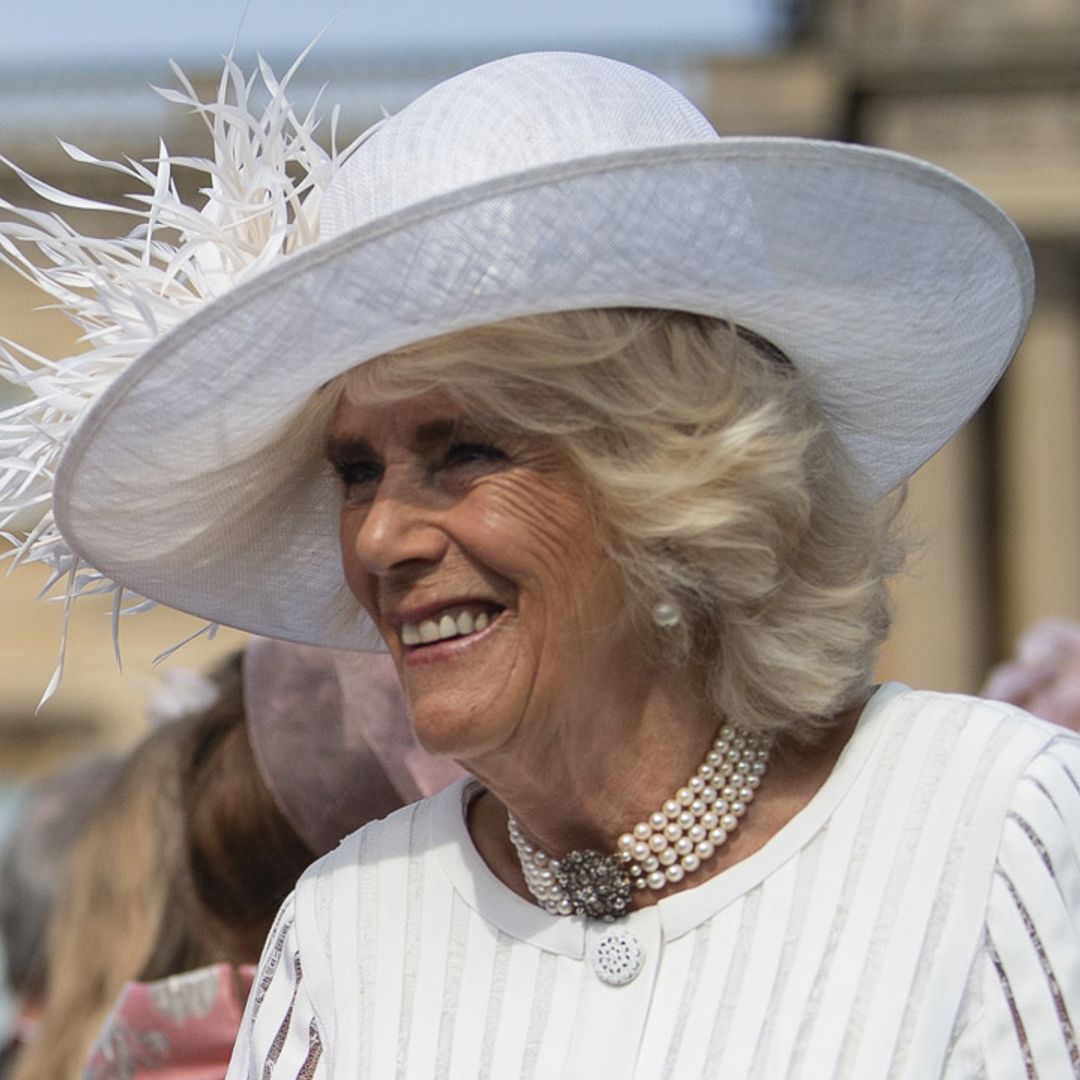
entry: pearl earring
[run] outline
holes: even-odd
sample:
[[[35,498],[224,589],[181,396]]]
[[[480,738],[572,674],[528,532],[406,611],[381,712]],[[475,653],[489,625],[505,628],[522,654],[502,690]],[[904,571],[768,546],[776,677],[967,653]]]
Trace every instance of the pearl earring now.
[[[654,624],[662,629],[669,630],[679,625],[682,621],[682,613],[678,604],[669,599],[658,601],[653,607],[651,613]]]

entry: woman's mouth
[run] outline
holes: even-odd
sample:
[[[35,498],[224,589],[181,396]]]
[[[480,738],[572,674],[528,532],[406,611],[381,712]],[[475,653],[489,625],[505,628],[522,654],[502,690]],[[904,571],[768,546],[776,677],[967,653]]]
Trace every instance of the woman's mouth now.
[[[410,649],[420,648],[448,640],[468,638],[485,631],[504,609],[498,605],[484,602],[471,602],[451,605],[419,621],[403,621],[400,632],[402,644]]]

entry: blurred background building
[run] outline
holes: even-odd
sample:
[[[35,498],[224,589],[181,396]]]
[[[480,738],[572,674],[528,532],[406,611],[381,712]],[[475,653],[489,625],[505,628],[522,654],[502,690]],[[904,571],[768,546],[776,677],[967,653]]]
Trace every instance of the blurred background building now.
[[[663,6],[668,24],[652,22],[633,32],[630,1],[610,8],[606,24],[561,28],[558,4],[546,11],[548,30],[503,28],[503,41],[470,41],[467,25],[443,36],[434,27],[423,43],[357,48],[336,46],[334,26],[301,69],[295,96],[312,101],[325,82],[329,101],[342,103],[341,132],[347,137],[449,74],[501,54],[535,46],[591,49],[631,61],[676,84],[707,113],[721,132],[809,136],[868,142],[938,162],[986,192],[1014,217],[1032,242],[1038,269],[1038,306],[1027,342],[1005,381],[975,419],[912,483],[906,517],[925,546],[895,590],[899,615],[880,673],[915,685],[973,691],[1022,626],[1039,615],[1080,616],[1080,332],[1076,301],[1080,256],[1080,7],[1068,0],[732,0],[733,21],[706,34],[694,22],[679,23],[678,4]],[[19,777],[87,745],[126,743],[140,730],[153,656],[198,628],[198,622],[163,610],[124,620],[122,677],[114,659],[106,603],[81,602],[72,618],[66,679],[57,695],[37,713],[34,708],[55,664],[61,616],[58,604],[33,604],[44,575],[31,566],[0,583],[0,774]],[[153,158],[161,136],[174,156],[205,151],[200,121],[163,102],[147,85],[173,83],[163,58],[174,31],[160,30],[155,56],[79,48],[79,26],[56,25],[57,52],[0,58],[0,153],[51,184],[95,199],[114,200],[125,194],[115,174],[73,163],[55,141],[59,136],[100,157]],[[0,268],[0,334],[51,357],[78,348],[73,329],[13,274]],[[187,43],[181,51],[186,72],[212,96],[218,68],[216,52]],[[170,662],[199,668],[240,642],[240,635],[224,630],[215,642],[199,639]],[[32,196],[9,168],[0,168],[0,198],[25,205]],[[71,211],[81,230],[122,229],[122,217]],[[280,72],[307,40],[303,36],[265,51]],[[259,45],[260,3],[255,2],[244,34]],[[218,38],[229,39],[232,15],[219,6]],[[88,7],[98,14],[136,6],[118,1]]]

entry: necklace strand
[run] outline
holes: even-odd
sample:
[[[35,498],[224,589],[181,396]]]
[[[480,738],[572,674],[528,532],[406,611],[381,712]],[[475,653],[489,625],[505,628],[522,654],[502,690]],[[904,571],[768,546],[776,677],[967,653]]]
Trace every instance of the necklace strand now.
[[[725,724],[695,774],[660,809],[619,837],[614,855],[588,850],[572,851],[559,860],[527,841],[515,816],[508,815],[508,831],[530,893],[548,913],[558,915],[579,915],[611,921],[628,912],[633,889],[659,890],[698,870],[736,830],[765,774],[769,752],[766,741]]]

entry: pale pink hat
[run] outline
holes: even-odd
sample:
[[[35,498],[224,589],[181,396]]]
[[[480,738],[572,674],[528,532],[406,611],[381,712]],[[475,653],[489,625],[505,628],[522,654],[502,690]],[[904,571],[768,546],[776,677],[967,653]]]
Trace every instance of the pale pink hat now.
[[[367,822],[386,816],[397,808],[438,791],[463,774],[459,766],[425,752],[413,736],[393,663],[385,654],[348,653],[266,639],[253,639],[246,648],[243,668],[245,713],[256,762],[277,806],[316,855],[331,850],[344,837]]]

